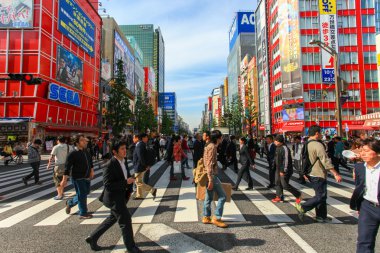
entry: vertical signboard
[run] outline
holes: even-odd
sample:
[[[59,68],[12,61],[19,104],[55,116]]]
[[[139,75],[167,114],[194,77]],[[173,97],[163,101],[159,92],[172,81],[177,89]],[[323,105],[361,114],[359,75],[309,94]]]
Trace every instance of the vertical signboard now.
[[[319,0],[320,22],[320,27],[321,41],[333,49],[338,53],[337,38],[337,27],[336,4],[336,0]],[[333,56],[324,50],[322,50],[322,82],[327,84],[331,84],[335,83],[334,62]]]
[[[254,33],[255,31],[255,16],[254,12],[238,12],[233,22],[229,32],[229,43],[230,51],[231,51],[235,43],[237,38],[240,33]]]
[[[123,62],[123,66],[124,72],[126,76],[126,87],[133,95],[135,92],[134,80],[135,64],[135,59],[132,53],[129,49],[127,45],[117,31],[114,32],[115,37],[114,56],[114,72],[116,76],[117,68],[117,62],[120,58]]]
[[[301,80],[301,71],[300,56],[301,52],[300,45],[299,18],[299,13],[298,0],[278,0],[279,8],[278,12],[279,22],[280,54],[281,58],[281,67],[282,89],[282,96],[283,100],[287,100],[301,98],[303,92]]]

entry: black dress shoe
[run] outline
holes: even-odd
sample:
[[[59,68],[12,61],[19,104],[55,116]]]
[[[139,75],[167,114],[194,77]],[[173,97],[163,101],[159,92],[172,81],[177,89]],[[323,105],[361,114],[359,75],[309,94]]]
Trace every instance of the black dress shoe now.
[[[96,240],[95,242],[94,239],[90,236],[85,239],[86,241],[90,246],[93,251],[98,251],[103,250],[101,249],[103,248],[98,245],[97,244]]]
[[[268,189],[276,187],[274,186],[276,185],[271,184],[267,186]]]
[[[246,190],[253,190],[253,187],[248,187],[246,188],[244,189]]]
[[[232,187],[232,190],[237,191],[239,191],[239,188],[237,187]]]
[[[142,251],[136,246],[130,250],[127,250],[128,253],[142,253]]]
[[[151,193],[153,197],[153,201],[156,197],[157,191],[157,189],[154,189],[152,193]]]

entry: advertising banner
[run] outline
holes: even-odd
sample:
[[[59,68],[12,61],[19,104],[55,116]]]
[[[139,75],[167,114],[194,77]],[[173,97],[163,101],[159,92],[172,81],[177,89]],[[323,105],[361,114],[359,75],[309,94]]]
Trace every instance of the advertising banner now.
[[[338,52],[337,39],[337,25],[336,4],[336,0],[319,0],[320,20],[320,27],[321,41]],[[322,83],[331,84],[335,83],[334,62],[333,56],[324,50],[321,50],[322,56]]]
[[[289,121],[305,120],[304,119],[304,108],[302,107],[298,108],[292,108],[284,109],[282,112],[282,118],[284,122]]]
[[[79,58],[70,52],[66,50],[61,46],[57,46],[57,65],[56,80],[80,90],[82,90],[83,86],[83,63],[80,58]]]
[[[95,31],[95,25],[92,21],[83,11],[77,4],[74,0],[59,0],[59,6],[58,27],[59,31],[63,34],[69,38],[76,44],[80,46],[86,52],[92,57],[94,57]]]
[[[282,96],[283,100],[289,100],[303,97],[303,89],[301,81],[301,62],[300,64],[301,54],[299,26],[299,13],[298,0],[279,0],[278,5],[279,3],[279,29],[280,45],[281,67],[282,89]]]
[[[135,93],[134,80],[134,73],[135,67],[134,63],[135,59],[132,53],[120,35],[115,31],[114,35],[115,35],[114,61],[114,72],[116,75],[117,67],[117,62],[120,58],[122,60],[124,64],[123,63],[124,72],[126,76],[126,88],[133,94]]]
[[[254,33],[255,31],[255,16],[254,12],[238,12],[234,20],[230,29],[229,36],[229,41],[230,51],[231,51],[235,43],[237,38],[240,33]]]
[[[159,101],[160,107],[164,109],[165,110],[175,110],[175,93],[161,93],[159,96]]]
[[[0,0],[0,29],[18,29],[33,28],[33,8],[34,0],[15,0],[11,1],[7,0]]]
[[[107,81],[111,79],[111,66],[110,62],[106,59],[102,59],[101,68],[101,77],[102,79]]]

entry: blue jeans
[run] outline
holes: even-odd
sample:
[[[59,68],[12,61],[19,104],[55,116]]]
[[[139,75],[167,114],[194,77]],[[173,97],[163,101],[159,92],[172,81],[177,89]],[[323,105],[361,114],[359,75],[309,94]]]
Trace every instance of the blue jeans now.
[[[371,203],[364,199],[361,205],[358,226],[357,253],[374,253],[375,251],[376,237],[379,229],[380,223],[380,207],[371,205]]]
[[[215,213],[215,215],[217,219],[221,219],[221,218],[223,214],[224,205],[226,201],[226,195],[223,188],[220,180],[217,176],[213,176],[213,190],[206,190],[206,194],[204,202],[204,210],[203,215],[207,217],[211,217],[211,204],[213,200],[214,192],[214,191],[217,193],[218,197],[218,202],[216,206]]]
[[[72,207],[78,204],[79,211],[79,215],[81,216],[86,215],[88,211],[87,208],[87,196],[90,192],[90,180],[84,179],[72,179],[72,182],[75,188],[76,194],[73,199],[68,200],[68,204],[71,208]]]
[[[316,215],[317,217],[326,218],[327,216],[327,205],[326,201],[327,199],[327,180],[319,177],[310,177],[310,181],[315,192],[315,196],[309,199],[304,203],[303,202],[302,206],[305,212],[309,211],[315,208],[316,210]]]

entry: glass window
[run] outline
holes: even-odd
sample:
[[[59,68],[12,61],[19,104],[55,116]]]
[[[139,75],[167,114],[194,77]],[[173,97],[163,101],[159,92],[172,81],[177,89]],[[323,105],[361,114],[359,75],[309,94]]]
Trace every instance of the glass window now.
[[[355,9],[355,0],[339,0],[341,1],[337,1],[337,9],[340,10],[351,9]]]
[[[359,81],[359,72],[357,71],[340,71],[340,77],[344,80],[349,83],[358,83]]]
[[[339,39],[339,46],[356,46],[357,44],[357,35],[355,34],[340,34]]]
[[[376,52],[366,52],[362,53],[364,54],[364,63],[367,64],[376,64],[377,62],[376,56]]]
[[[320,55],[319,53],[303,53],[302,56],[302,64],[305,65],[319,65],[321,64]]]
[[[299,3],[299,7],[300,11],[314,11],[318,10],[318,0],[300,0]]]
[[[340,55],[340,64],[358,64],[358,53],[356,52],[341,52]]]
[[[376,82],[377,84],[378,80],[378,74],[377,70],[365,70],[365,82]]]
[[[370,101],[379,101],[379,90],[377,89],[367,89],[366,92],[366,99]]]
[[[375,26],[375,15],[362,15],[362,27],[370,27]]]
[[[315,40],[320,40],[320,38],[319,34],[315,34],[313,35],[302,35],[301,38],[301,46],[304,47],[318,47],[318,45],[309,45],[310,41]]]
[[[302,74],[303,79],[303,83],[309,84],[316,83],[321,83],[321,72],[317,71],[303,71]]]
[[[341,28],[345,28],[356,27],[356,16],[338,16],[338,27]]]
[[[376,45],[376,39],[375,34],[368,33],[364,33],[363,36],[363,45]]]
[[[304,17],[299,20],[301,20],[300,24],[300,28],[303,29],[318,29],[319,27],[319,21],[318,17]]]
[[[361,0],[361,7],[362,9],[369,8],[374,8],[375,6],[374,0]]]

